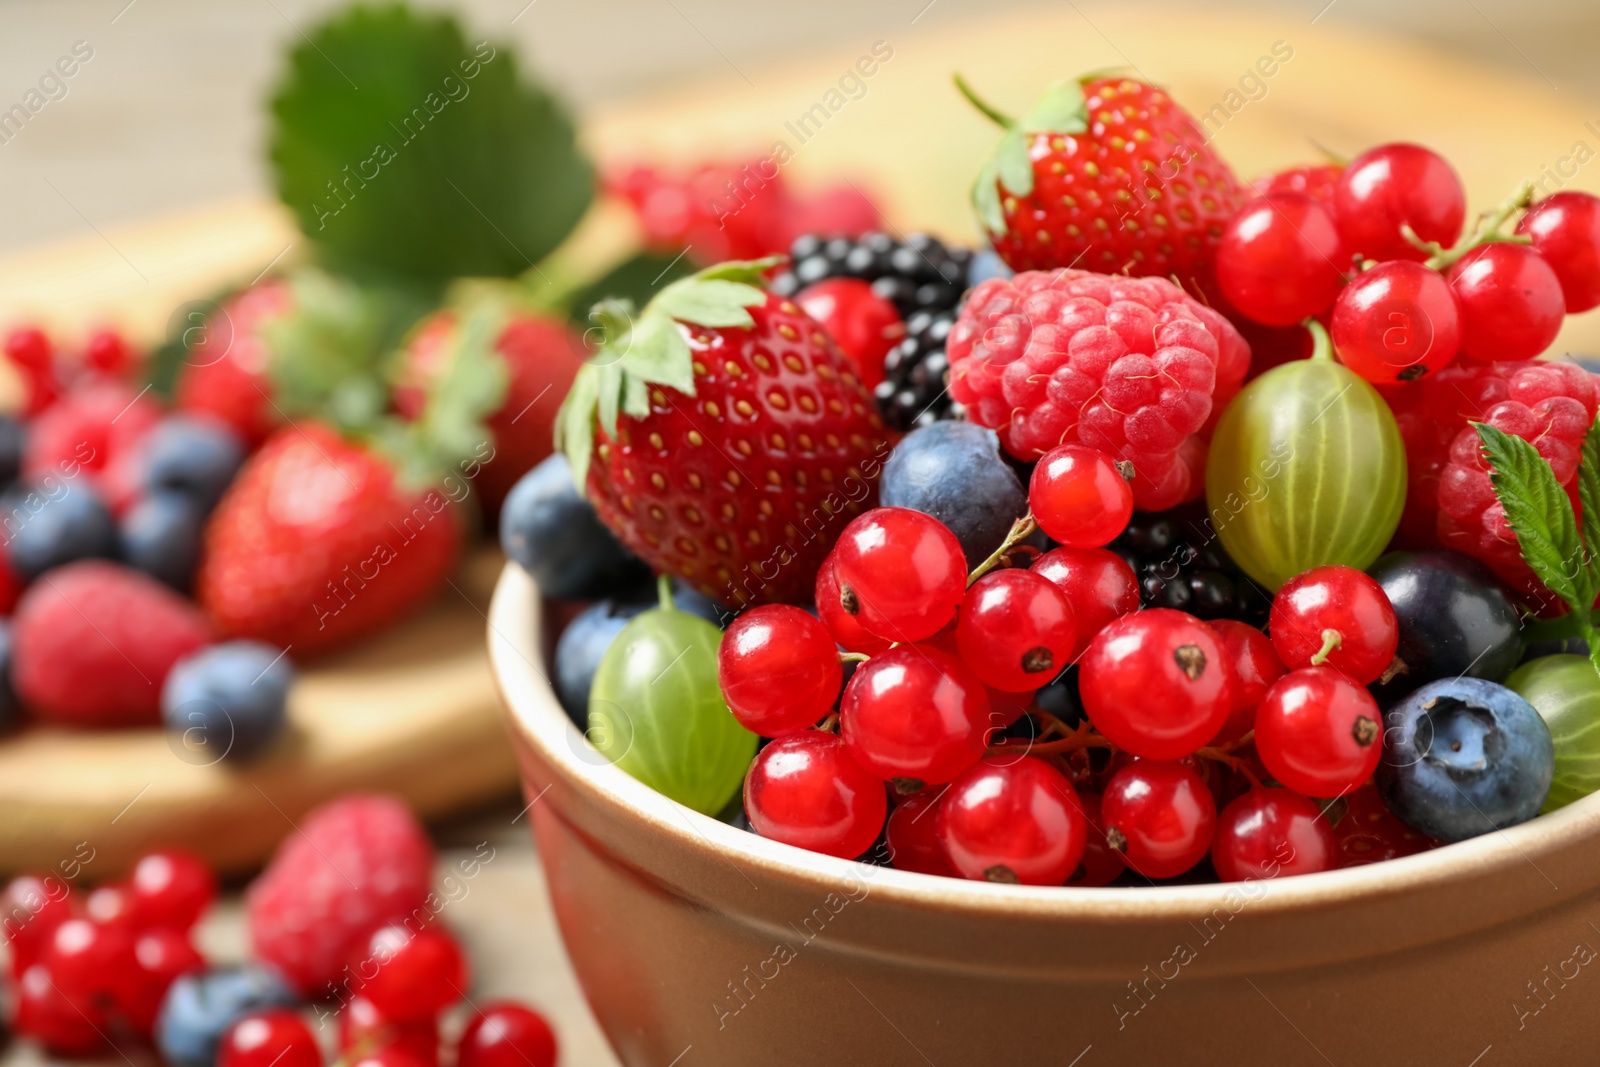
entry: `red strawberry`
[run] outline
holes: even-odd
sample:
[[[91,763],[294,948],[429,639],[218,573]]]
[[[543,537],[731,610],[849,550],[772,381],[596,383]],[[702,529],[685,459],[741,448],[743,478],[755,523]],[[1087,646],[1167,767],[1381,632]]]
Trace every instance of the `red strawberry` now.
[[[323,424],[305,423],[282,428],[247,462],[212,516],[195,585],[199,602],[223,632],[293,648],[297,656],[320,652],[378,630],[434,593],[445,580],[457,556],[462,538],[458,511],[439,488],[407,487],[387,457],[349,443]]]
[[[582,339],[561,320],[521,311],[484,308],[482,322],[448,308],[435,314],[415,329],[404,351],[393,396],[397,411],[410,420],[426,417],[431,397],[459,387],[467,376],[480,376],[482,387],[496,398],[481,406],[488,408],[488,440],[462,443],[470,446],[460,467],[463,477],[470,477],[491,514],[520,476],[551,453],[552,429],[557,411],[584,357]]]
[[[51,570],[31,586],[18,605],[13,625],[12,681],[22,701],[43,718],[75,724],[142,725],[158,721],[161,686],[174,663],[212,640],[209,626],[193,604],[147,576],[110,561],[86,560]]]
[[[817,324],[794,303],[757,287],[770,261],[724,264],[667,286],[639,315],[615,301],[596,309],[607,328],[610,341],[579,374],[561,412],[560,442],[601,518],[635,552],[657,569],[680,575],[706,595],[736,604],[794,599],[808,595],[834,538],[851,515],[872,504],[877,474],[888,451],[881,420],[852,366]]]
[[[228,300],[203,323],[195,322],[175,392],[176,407],[209,414],[232,427],[251,448],[261,443],[280,419],[272,407],[272,385],[267,373],[271,354],[261,328],[288,312],[294,304],[289,283],[275,278],[247,289]]]
[[[1123,77],[1092,77],[1056,85],[1017,122],[981,103],[959,79],[960,88],[986,115],[1007,129],[994,155],[980,173],[972,194],[979,221],[999,255],[1016,271],[1074,267],[1106,273],[1176,277],[1185,285],[1209,286],[1211,260],[1222,229],[1243,203],[1244,193],[1229,166],[1212,151],[1192,117],[1161,88]]]

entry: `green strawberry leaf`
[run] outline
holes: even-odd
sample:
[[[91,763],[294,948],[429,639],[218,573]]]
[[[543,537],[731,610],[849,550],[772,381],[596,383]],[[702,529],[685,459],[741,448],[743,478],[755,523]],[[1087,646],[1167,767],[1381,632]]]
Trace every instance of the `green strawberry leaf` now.
[[[998,184],[997,168],[994,159],[989,159],[982,167],[971,191],[971,198],[974,210],[986,232],[992,235],[1003,235],[1008,231]]]
[[[615,362],[600,366],[597,379],[598,397],[598,417],[601,425],[608,435],[615,437],[617,433],[618,414],[623,392],[625,375],[620,362]]]
[[[397,3],[346,7],[302,34],[272,95],[269,155],[279,195],[329,264],[360,275],[399,276],[433,283],[461,275],[508,276],[526,270],[560,244],[587,210],[594,188],[593,170],[576,145],[572,121],[559,103],[541,88],[520,79],[512,50],[481,39],[470,44],[457,20]]]
[[[1024,197],[1033,193],[1035,180],[1030,148],[1035,134],[1080,134],[1088,130],[1087,104],[1082,85],[1077,82],[1061,82],[1054,85],[1013,125],[1008,126],[989,161],[980,172],[972,193],[974,209],[987,231],[992,234],[1007,233],[1000,187],[1011,196]]]
[[[1482,423],[1473,423],[1490,466],[1491,483],[1518,540],[1522,557],[1537,577],[1570,606],[1577,617],[1587,619],[1595,593],[1571,504],[1549,465],[1529,442]]]
[[[592,455],[595,414],[598,391],[600,368],[592,363],[580,369],[558,413],[556,424],[556,447],[567,454],[574,482],[580,494],[587,496],[587,475]]]
[[[623,369],[645,383],[666,385],[692,397],[695,391],[691,351],[678,323],[668,316],[649,313],[648,309],[625,339],[625,348],[619,361]]]
[[[695,268],[687,255],[672,256],[642,253],[614,267],[601,277],[586,283],[571,293],[567,315],[583,330],[595,324],[590,316],[594,307],[605,298],[627,298],[635,306],[643,306],[662,285],[672,283],[693,273]]]
[[[1024,114],[1018,125],[1021,130],[1030,133],[1082,134],[1088,130],[1087,106],[1083,80],[1056,83]]]
[[[1034,187],[1033,164],[1029,154],[1031,136],[1019,128],[1013,128],[1004,134],[994,154],[996,172],[1001,184],[1009,194],[1020,197],[1030,195]]]
[[[269,354],[266,372],[272,384],[273,402],[285,418],[322,415],[346,430],[358,431],[369,427],[382,415],[388,400],[383,380],[387,355],[385,344],[385,311],[376,292],[317,269],[299,271],[288,280],[293,296],[290,312],[267,319],[259,329]]]
[[[1600,591],[1600,417],[1586,433],[1582,446],[1578,477],[1579,498],[1582,510],[1582,533],[1585,550],[1585,561],[1591,587]]]
[[[653,302],[663,312],[678,320],[711,327],[734,327],[749,328],[755,324],[747,308],[765,303],[766,293],[754,285],[722,280],[707,280],[694,276],[669,285]]]

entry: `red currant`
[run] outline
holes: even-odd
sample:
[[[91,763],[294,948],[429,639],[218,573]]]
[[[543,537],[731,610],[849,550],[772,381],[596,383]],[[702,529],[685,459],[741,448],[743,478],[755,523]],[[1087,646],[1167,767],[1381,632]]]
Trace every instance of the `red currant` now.
[[[830,553],[819,570],[815,594],[815,602],[819,616],[830,632],[837,645],[848,651],[871,655],[887,650],[893,642],[870,633],[862,627],[857,614],[848,613],[844,607],[835,567],[835,556]]]
[[[1211,852],[1214,868],[1222,882],[1236,882],[1315,873],[1335,868],[1338,849],[1331,829],[1318,804],[1285,788],[1257,788],[1231,802],[1219,817]]]
[[[1568,314],[1580,313],[1600,305],[1600,199],[1590,193],[1569,190],[1556,193],[1535,205],[1519,222],[1515,232],[1531,237],[1534,248],[1551,267],[1560,281]]]
[[[973,584],[965,596],[955,633],[960,656],[987,686],[1010,692],[1031,692],[1053,680],[1068,664],[1077,638],[1073,609],[1065,594],[1049,581],[1029,571],[1010,569],[989,573]]]
[[[1179,762],[1138,759],[1115,773],[1103,792],[1101,813],[1109,846],[1122,857],[1127,866],[1150,879],[1171,878],[1188,871],[1205,856],[1212,842],[1216,821],[1215,798],[1193,768]]]
[[[1325,663],[1361,686],[1376,681],[1393,662],[1398,645],[1399,631],[1395,612],[1381,586],[1369,576],[1348,566],[1330,565],[1307,570],[1281,586],[1273,601],[1269,621],[1272,644],[1282,665],[1292,670]]]
[[[938,807],[943,794],[943,788],[938,792],[923,792],[902,798],[890,813],[886,826],[886,836],[890,860],[895,869],[952,877],[957,876],[944,853],[938,837]]]
[[[295,1012],[285,1009],[277,1009],[246,1015],[231,1025],[222,1038],[217,1051],[216,1067],[321,1067],[322,1055],[314,1035],[303,1019]]]
[[[1397,260],[1382,263],[1358,275],[1339,294],[1332,313],[1331,338],[1341,362],[1371,383],[1383,385],[1416,380],[1443,368],[1453,360],[1461,345],[1460,310],[1450,285],[1441,274],[1415,261]]]
[[[982,756],[991,726],[989,702],[981,681],[958,658],[931,646],[909,645],[894,648],[862,664],[846,687],[840,710],[840,733],[856,763],[882,780],[895,780],[898,793],[912,792],[923,785],[948,782]]]
[[[835,574],[840,587],[840,605],[847,614],[856,615],[865,630],[896,643],[924,640],[945,626],[953,617],[966,589],[967,568],[961,544],[950,530],[932,516],[907,508],[881,507],[858,516],[844,530],[835,549]]]
[[[95,331],[88,339],[82,357],[84,366],[90,370],[104,375],[121,376],[131,369],[134,361],[134,352],[124,337],[115,330],[103,328]]]
[[[1084,853],[1077,868],[1064,884],[1074,887],[1101,887],[1111,884],[1127,869],[1121,854],[1112,849],[1106,837],[1102,813],[1102,796],[1097,793],[1079,793],[1078,798],[1088,826]]]
[[[1132,569],[1122,557],[1105,548],[1080,549],[1062,546],[1042,555],[1031,567],[1031,572],[1050,581],[1065,593],[1073,608],[1077,634],[1071,658],[1076,663],[1097,633],[1114,620],[1138,610],[1140,604],[1138,581]]]
[[[378,929],[369,937],[362,963],[367,968],[376,963],[376,974],[362,986],[362,994],[384,1019],[402,1023],[431,1018],[461,999],[469,982],[467,961],[455,939],[441,927],[431,926],[415,932],[404,926],[394,925]]]
[[[1420,239],[1449,247],[1459,236],[1465,215],[1465,192],[1455,170],[1438,154],[1415,144],[1393,143],[1371,148],[1346,166],[1335,189],[1333,205],[1344,244],[1349,251],[1379,261],[1401,259],[1422,261],[1429,255],[1406,240],[1400,227],[1407,224]]]
[[[129,879],[139,926],[143,928],[166,926],[185,931],[192,928],[217,895],[217,879],[207,863],[192,853],[175,848],[150,853],[137,861]]]
[[[467,1025],[461,1036],[458,1047],[457,1067],[554,1067],[557,1059],[557,1040],[548,1022],[538,1012],[514,1002],[499,1001],[484,1004]]]
[[[1348,793],[1370,779],[1382,751],[1381,713],[1369,692],[1330,667],[1312,667],[1288,673],[1269,689],[1256,712],[1255,741],[1257,752],[1270,774],[1288,788],[1308,796],[1330,798]]]
[[[12,1025],[16,1032],[33,1038],[51,1052],[62,1056],[86,1056],[105,1047],[104,1029],[106,1024],[103,1014],[94,1003],[68,996],[56,983],[47,967],[41,964],[34,964],[22,972],[16,985]]]
[[[57,926],[72,916],[71,889],[66,883],[53,876],[22,875],[12,880],[0,895],[0,940],[10,945],[12,975],[18,978],[39,958]]]
[[[95,1001],[113,997],[119,976],[132,965],[133,937],[130,929],[122,925],[103,926],[85,918],[73,917],[56,927],[40,960],[66,995],[77,1001]]]
[[[870,390],[884,380],[884,360],[889,351],[905,336],[906,328],[894,304],[876,293],[869,282],[856,278],[839,277],[823,280],[801,290],[793,299],[804,311],[819,323],[856,367],[864,385]]]
[[[1538,252],[1527,246],[1503,242],[1490,242],[1468,252],[1448,270],[1448,278],[1461,310],[1462,331],[1461,350],[1468,357],[1485,362],[1524,360],[1540,355],[1554,342],[1565,317],[1565,301],[1557,274]]]
[[[135,901],[131,888],[124,883],[112,882],[95,887],[86,897],[84,909],[86,917],[100,926],[116,926],[130,933],[139,928]]]
[[[1110,542],[1124,530],[1132,513],[1131,465],[1119,464],[1103,452],[1082,445],[1070,444],[1057,447],[1040,459],[1031,476],[1028,494],[1031,511],[1039,527],[1055,542],[1075,548],[1097,548]]]
[[[1327,309],[1338,295],[1348,261],[1332,212],[1322,203],[1301,192],[1279,192],[1257,198],[1244,206],[1226,227],[1216,250],[1216,277],[1224,295],[1243,315],[1263,324],[1287,327]]]
[[[1085,710],[1094,726],[1117,747],[1149,759],[1173,759],[1191,754],[1217,734],[1233,705],[1233,685],[1226,658],[1213,630],[1197,618],[1175,610],[1155,608],[1128,615],[1108,625],[1096,637],[1080,662],[1079,689]]]
[[[119,1013],[138,1034],[148,1037],[153,1028],[167,990],[178,977],[204,969],[207,961],[193,946],[186,932],[162,926],[136,935],[130,965],[119,975],[113,998]]]
[[[988,697],[990,706],[990,726],[995,729],[1005,729],[1019,720],[1031,707],[1036,690],[1012,691],[1001,690],[985,685],[985,691]]]
[[[744,783],[744,806],[753,828],[762,836],[816,852],[852,859],[870,848],[884,825],[888,805],[884,785],[856,763],[842,740],[830,732],[808,731],[779,738],[764,747],[756,757]]]
[[[438,1062],[436,1049],[432,1057],[426,1059],[420,1056],[409,1046],[396,1043],[362,1054],[347,1061],[350,1067],[430,1067]],[[435,1043],[437,1036],[437,1024],[431,1021],[427,1025],[434,1031]]]
[[[1441,843],[1411,829],[1390,812],[1374,785],[1368,784],[1353,791],[1346,799],[1346,812],[1333,829],[1339,850],[1338,867],[1345,868],[1411,855],[1437,847]]]
[[[1270,686],[1286,672],[1278,657],[1270,639],[1259,629],[1237,620],[1219,619],[1208,623],[1217,636],[1232,673],[1234,684],[1233,703],[1228,717],[1210,745],[1224,745],[1238,740],[1253,729],[1256,709]]]
[[[399,1051],[404,1059],[391,1067],[435,1067],[439,1058],[439,1038],[437,1017],[432,1017],[406,1022],[396,1022],[386,1019],[372,1003],[362,995],[351,999],[338,1017],[338,1045],[340,1050],[347,1053],[359,1049],[365,1054]]]
[[[725,632],[718,653],[719,681],[729,709],[743,727],[761,736],[776,737],[805,730],[827,714],[839,694],[843,676],[834,640],[823,623],[798,607],[776,604],[757,607],[741,615]]]
[[[1026,885],[1061,885],[1082,859],[1088,827],[1074,789],[1062,774],[1043,760],[1029,757],[1013,760],[992,756],[971,767],[952,783],[938,807],[938,837],[946,857],[959,875],[971,879]]]
[[[30,417],[38,414],[51,405],[61,392],[54,365],[54,349],[48,337],[40,328],[24,327],[14,330],[7,336],[4,347],[5,355],[18,370],[26,385],[25,414]]]

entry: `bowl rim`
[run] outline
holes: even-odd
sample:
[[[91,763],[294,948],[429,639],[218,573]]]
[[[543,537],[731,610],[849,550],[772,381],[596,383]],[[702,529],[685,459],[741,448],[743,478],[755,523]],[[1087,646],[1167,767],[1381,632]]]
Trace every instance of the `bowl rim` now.
[[[753,834],[678,804],[599,757],[561,708],[545,672],[542,637],[544,606],[533,578],[509,561],[496,584],[487,619],[491,667],[512,727],[582,799],[612,817],[638,822],[679,848],[715,855],[790,882],[823,891],[870,880],[873,895],[914,907],[978,914],[1007,914],[1066,919],[1187,920],[1201,918],[1230,903],[1253,884],[1252,908],[1267,912],[1301,912],[1443,887],[1459,893],[1468,879],[1494,877],[1518,865],[1529,864],[1556,889],[1537,861],[1600,837],[1600,793],[1520,825],[1414,855],[1346,869],[1255,883],[1211,883],[1130,888],[1003,885],[878,867],[819,854]],[[1563,897],[1582,889],[1570,884],[1559,891]]]

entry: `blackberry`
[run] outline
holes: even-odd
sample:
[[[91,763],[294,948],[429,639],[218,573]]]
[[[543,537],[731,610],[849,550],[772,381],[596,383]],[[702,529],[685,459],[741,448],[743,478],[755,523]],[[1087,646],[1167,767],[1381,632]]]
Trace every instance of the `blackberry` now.
[[[1231,560],[1213,532],[1202,504],[1192,504],[1156,513],[1135,513],[1126,530],[1108,546],[1126,559],[1138,577],[1143,607],[1165,607],[1187,612],[1203,619],[1231,618],[1259,627],[1266,624],[1272,599]]]
[[[791,269],[775,277],[770,288],[782,295],[791,295],[811,284],[833,277],[852,277],[867,280],[878,294],[893,303],[906,323],[906,336],[884,359],[885,381],[876,387],[875,396],[881,413],[890,427],[902,431],[961,416],[963,410],[949,399],[946,388],[945,342],[975,267],[992,273],[986,261],[966,248],[948,247],[934,237],[916,233],[899,242],[883,233],[870,233],[856,240],[803,235],[791,245]]]

